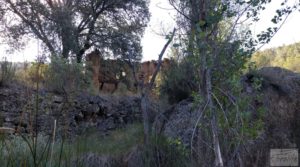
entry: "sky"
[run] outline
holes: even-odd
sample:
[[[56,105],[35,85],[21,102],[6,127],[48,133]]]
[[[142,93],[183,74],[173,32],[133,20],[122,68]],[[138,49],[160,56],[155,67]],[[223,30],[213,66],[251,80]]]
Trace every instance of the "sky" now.
[[[163,22],[165,27],[168,31],[172,31],[175,24],[174,18],[175,12],[174,10],[165,10],[168,9],[172,9],[172,7],[168,4],[167,0],[151,0],[150,9],[151,9],[152,17],[150,21],[150,25],[146,30],[143,41],[143,56],[144,54],[143,60],[148,60],[157,59],[158,55],[166,41],[164,37],[156,34],[161,30],[161,22]],[[265,45],[261,48],[262,50],[274,47],[291,44],[293,43],[300,42],[300,12],[296,11],[289,16],[285,23],[282,27],[271,40],[268,44]],[[280,6],[282,0],[273,0],[267,7],[265,11],[261,15],[261,20],[251,26],[255,35],[266,29],[271,25],[272,25],[271,21],[276,11]],[[298,0],[288,0],[289,3],[293,3]]]
[[[299,23],[300,17],[300,11],[296,11],[289,15],[285,23],[281,28],[275,35],[268,44],[261,49],[265,49],[275,47],[292,44],[293,43],[300,42],[300,21]],[[276,11],[280,6],[281,1],[283,0],[273,0],[270,5],[271,6],[267,6],[267,10],[264,11],[261,16],[261,20],[257,23],[253,25],[254,30],[256,34],[267,28],[271,25],[272,25],[270,20],[271,20],[274,15]],[[299,4],[299,0],[288,0],[288,3],[292,4],[298,1]]]
[[[171,9],[173,8],[168,4],[168,0],[151,0],[150,5],[151,19],[149,25],[146,29],[144,36],[142,40],[143,52],[143,60],[150,60],[157,59],[159,53],[166,42],[165,36],[161,35],[172,31],[175,26],[175,11]],[[296,11],[290,15],[286,22],[276,35],[272,39],[269,44],[265,45],[262,49],[274,47],[291,44],[300,41],[300,12]],[[9,61],[17,62],[28,61],[34,61],[38,52],[38,45],[36,40],[31,42],[25,50],[10,55],[5,52],[5,46],[0,44],[0,58],[7,57]],[[262,13],[260,22],[256,23],[252,27],[255,33],[259,33],[261,31],[266,29],[271,23],[270,21],[281,1],[277,0],[273,0],[269,5],[266,10]],[[294,2],[294,0],[289,0],[289,2]]]

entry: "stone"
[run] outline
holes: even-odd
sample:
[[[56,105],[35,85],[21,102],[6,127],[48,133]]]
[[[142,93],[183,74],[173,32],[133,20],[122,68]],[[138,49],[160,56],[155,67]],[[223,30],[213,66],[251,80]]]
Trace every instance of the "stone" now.
[[[127,165],[127,167],[140,167],[144,166],[144,155],[143,150],[139,147],[138,146],[134,148],[124,157],[124,161]]]
[[[54,97],[53,95],[53,100],[51,100],[55,103],[62,103],[63,101],[63,97],[62,97],[55,95]]]
[[[140,112],[136,112],[139,107],[139,101],[137,97],[119,96],[101,96],[89,95],[85,93],[73,97],[69,99],[68,103],[65,103],[62,96],[46,91],[38,92],[20,85],[15,87],[10,87],[3,89],[0,88],[0,103],[5,105],[0,105],[1,122],[3,122],[5,126],[13,128],[18,127],[22,130],[19,131],[26,134],[32,126],[37,126],[38,130],[48,134],[52,133],[53,125],[53,121],[57,119],[57,136],[62,135],[66,132],[72,136],[75,135],[79,135],[89,129],[96,128],[101,133],[106,133],[117,128],[123,127],[125,124],[140,121],[142,117]],[[36,125],[35,118],[36,100],[35,102],[36,93],[42,93],[39,97],[39,104],[38,121]],[[5,98],[1,98],[3,93],[5,94]]]
[[[94,153],[85,153],[78,158],[74,160],[73,161],[71,166],[75,166],[75,167],[79,165],[80,166],[98,167],[112,167],[121,166],[121,161],[115,157],[104,155],[98,155]],[[77,163],[80,162],[79,164]],[[78,160],[79,158],[79,162]]]
[[[8,117],[6,117],[4,121],[7,122],[13,122],[11,121],[13,120]]]
[[[0,127],[0,134],[11,134],[15,132],[15,129],[6,127]]]
[[[83,113],[80,111],[79,113],[75,114],[75,118],[74,118],[76,122],[80,122],[83,121],[84,117]]]

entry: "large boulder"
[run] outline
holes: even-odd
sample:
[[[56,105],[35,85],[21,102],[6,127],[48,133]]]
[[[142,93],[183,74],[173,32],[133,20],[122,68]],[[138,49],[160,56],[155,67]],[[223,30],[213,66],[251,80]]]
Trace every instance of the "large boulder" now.
[[[258,137],[244,142],[243,147],[237,148],[235,155],[240,155],[229,160],[225,160],[225,164],[229,166],[270,166],[270,149],[275,148],[300,148],[300,75],[291,71],[276,67],[266,67],[254,72],[246,74],[241,81],[243,85],[244,96],[252,97],[253,113],[257,112],[257,109],[262,106],[267,110],[264,119],[264,129]],[[201,111],[194,108],[194,102],[191,100],[185,100],[173,106],[173,107],[162,115],[156,118],[156,127],[157,131],[166,136],[173,139],[180,139],[189,151],[191,149],[192,137],[196,141],[195,137],[200,135],[201,139],[201,134],[196,133],[200,131],[195,130],[198,119],[202,115]],[[258,80],[262,80],[262,86],[258,91],[255,85]],[[198,148],[202,149],[205,148],[205,142],[201,142]],[[258,94],[260,94],[262,98],[256,98]],[[196,108],[204,108],[204,103],[203,105]],[[209,160],[205,160],[208,162],[214,162]],[[215,155],[211,154],[212,158]]]
[[[247,143],[244,150],[241,150],[244,161],[243,160],[244,165],[249,166],[253,165],[255,161],[258,166],[270,166],[270,149],[283,148],[299,148],[300,146],[300,109],[300,74],[284,69],[277,67],[265,67],[255,72],[247,74],[243,80],[245,86],[245,90],[248,90],[247,95],[252,96],[255,92],[253,86],[254,82],[254,78],[262,79],[262,89],[259,91],[263,96],[262,100],[256,100],[256,104],[262,104],[267,110],[264,120],[265,125],[264,132],[257,139]]]
[[[199,116],[199,113],[195,110],[194,105],[192,99],[186,99],[168,109],[164,114],[160,115],[157,116],[155,123],[155,128],[158,133],[162,133],[166,136],[175,139],[179,139],[186,147],[190,147],[191,142],[191,138],[194,130],[196,121]]]

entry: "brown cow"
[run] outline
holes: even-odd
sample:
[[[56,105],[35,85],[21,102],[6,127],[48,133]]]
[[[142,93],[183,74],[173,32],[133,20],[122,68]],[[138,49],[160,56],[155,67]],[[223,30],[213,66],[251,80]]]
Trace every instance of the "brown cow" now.
[[[151,61],[147,61],[140,64],[140,67],[138,71],[138,78],[139,80],[144,82],[144,84],[148,83],[151,79],[157,67],[158,63],[158,62],[153,60]],[[161,71],[168,70],[170,68],[171,64],[171,60],[167,58],[165,58],[162,62],[161,67]]]
[[[120,60],[114,60],[109,59],[105,60],[100,63],[99,78],[100,86],[100,90],[105,90],[109,89],[112,93],[116,90],[118,89],[118,84],[123,81],[126,74],[126,73],[123,67],[124,67],[124,63]]]
[[[101,56],[99,51],[95,50],[86,56],[87,63],[88,61],[90,65],[91,65],[93,74],[93,82],[95,87],[100,91],[109,92],[113,93],[114,91],[118,89],[118,85],[120,82],[124,82],[128,86],[126,81],[128,80],[124,77],[129,74],[129,67],[122,61],[117,59],[115,60],[108,59],[106,60]]]
[[[99,51],[95,50],[86,56],[86,59],[89,63],[92,68],[93,76],[93,82],[95,87],[100,91],[111,92],[113,93],[118,87],[118,83],[122,82],[126,85],[128,90],[135,89],[133,85],[134,79],[132,72],[132,70],[129,65],[118,59],[114,60],[109,59],[105,60],[101,55]],[[149,82],[156,69],[158,64],[157,61],[146,61],[146,62],[134,64],[138,67],[136,72],[139,82],[146,84]],[[171,64],[171,60],[166,58],[162,61],[161,70],[163,71],[169,69]]]
[[[93,83],[95,88],[99,88],[99,83],[100,63],[101,59],[104,59],[100,56],[100,52],[97,50],[96,50],[92,52],[91,53],[86,55],[86,61],[88,62],[88,66],[91,67],[91,70],[93,74]]]

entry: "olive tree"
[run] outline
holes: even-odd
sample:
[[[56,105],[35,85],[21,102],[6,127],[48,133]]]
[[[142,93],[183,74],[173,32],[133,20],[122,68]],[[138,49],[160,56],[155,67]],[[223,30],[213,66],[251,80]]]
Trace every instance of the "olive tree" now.
[[[102,51],[103,55],[114,56],[128,56],[129,50],[134,53],[136,58],[140,60],[141,54],[141,48],[140,43],[143,32],[148,22],[149,18],[148,0],[0,0],[0,25],[1,37],[7,43],[16,48],[27,42],[25,38],[32,38],[39,39],[42,43],[45,49],[52,55],[62,55],[63,59],[72,56],[76,57],[77,62],[81,62],[83,56],[86,51],[92,47],[96,47]]]

